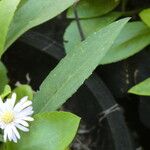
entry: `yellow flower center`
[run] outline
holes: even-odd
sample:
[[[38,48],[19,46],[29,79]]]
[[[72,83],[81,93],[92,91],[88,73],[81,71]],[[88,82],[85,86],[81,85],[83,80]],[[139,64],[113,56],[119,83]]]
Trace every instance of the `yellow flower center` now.
[[[8,112],[4,112],[1,118],[2,121],[7,124],[12,122],[14,118],[14,116],[12,112],[10,112],[6,111]]]

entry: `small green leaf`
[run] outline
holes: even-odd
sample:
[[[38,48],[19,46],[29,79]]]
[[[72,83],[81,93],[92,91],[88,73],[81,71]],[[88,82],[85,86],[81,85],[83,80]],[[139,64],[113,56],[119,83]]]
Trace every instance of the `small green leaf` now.
[[[131,93],[138,95],[145,96],[150,96],[150,78],[147,79],[140,83],[131,88],[128,92]]]
[[[21,140],[19,140],[17,144],[9,143],[6,146],[5,150],[63,150],[67,147],[69,146],[75,136],[75,135],[77,131],[80,119],[80,118],[70,113],[64,112],[50,112],[52,113],[47,112],[49,113],[44,113],[36,115],[35,115],[34,119],[36,120],[31,123],[30,131],[27,133],[22,133],[21,136]]]
[[[95,32],[108,25],[114,21],[121,16],[121,13],[117,12],[112,12],[104,16],[96,18],[80,20],[81,26],[85,37],[86,37],[93,33],[94,32]],[[74,49],[75,46],[81,43],[81,39],[77,25],[76,21],[72,21],[70,25],[67,28],[64,35],[64,42],[65,40],[64,44],[66,52],[68,52]]]
[[[7,75],[7,70],[3,63],[0,61],[0,95],[2,93],[6,84],[8,84],[8,80],[9,82]]]
[[[2,99],[3,99],[11,93],[11,87],[8,85],[7,84],[4,88],[4,89],[1,95],[0,96]]]
[[[0,133],[0,142],[4,142],[3,137],[2,133],[1,135]],[[1,146],[0,148],[1,150]]]
[[[0,3],[0,58],[2,54],[3,54],[5,42],[6,42],[6,39],[10,24],[13,18],[15,12],[20,1],[21,0],[1,0]]]
[[[63,3],[62,0],[26,0],[28,1],[23,1],[19,6],[19,7],[16,12],[13,20],[10,26],[9,33],[8,32],[7,42],[5,46],[5,49],[7,49],[18,37],[31,28],[40,24],[54,17],[59,14],[73,4],[76,0],[63,0]]]
[[[79,45],[72,51],[63,59],[60,62],[56,67],[48,76],[44,81],[40,87],[40,91],[39,91],[34,95],[33,102],[33,106],[35,110],[35,113],[55,110],[61,106],[69,97],[77,91],[77,90],[83,83],[92,73],[95,68],[96,68],[100,61],[105,55],[112,45],[114,41],[122,29],[129,19],[130,18],[127,18],[113,23],[88,37],[88,38]]]
[[[142,21],[150,27],[150,8],[148,9],[146,9],[141,12],[140,11],[140,15],[139,13],[141,20],[142,18]]]
[[[79,18],[88,18],[97,17],[105,14],[109,12],[115,8],[119,3],[120,0],[82,0],[78,2],[77,7],[77,11]],[[67,13],[67,17],[70,18],[75,18],[73,8],[70,8]]]
[[[20,100],[22,97],[27,96],[28,96],[29,100],[32,100],[33,98],[33,91],[31,87],[31,86],[24,84],[25,85],[22,84],[20,85],[13,90],[12,93],[15,92],[17,95],[17,100]]]

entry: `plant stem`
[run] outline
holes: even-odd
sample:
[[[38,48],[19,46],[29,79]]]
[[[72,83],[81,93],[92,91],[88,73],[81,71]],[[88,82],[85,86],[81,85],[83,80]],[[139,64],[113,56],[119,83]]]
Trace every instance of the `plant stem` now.
[[[76,3],[73,7],[75,18],[75,19],[77,23],[77,25],[81,39],[81,41],[85,40],[85,38],[82,27],[81,26],[80,20],[78,14],[76,7]]]

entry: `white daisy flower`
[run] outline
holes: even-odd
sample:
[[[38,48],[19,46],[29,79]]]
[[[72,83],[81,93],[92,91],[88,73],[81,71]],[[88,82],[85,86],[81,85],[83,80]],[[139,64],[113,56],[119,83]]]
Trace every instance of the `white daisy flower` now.
[[[7,98],[5,102],[4,103],[0,97],[0,127],[3,131],[4,129],[4,141],[6,142],[7,140],[12,141],[16,143],[18,138],[19,139],[20,139],[20,135],[17,129],[19,129],[25,132],[27,132],[30,130],[26,127],[29,127],[29,125],[27,121],[32,121],[34,120],[31,116],[33,113],[32,101],[28,100],[28,96],[23,97],[17,104],[15,104],[16,100],[16,95],[17,94],[13,93],[11,98]]]

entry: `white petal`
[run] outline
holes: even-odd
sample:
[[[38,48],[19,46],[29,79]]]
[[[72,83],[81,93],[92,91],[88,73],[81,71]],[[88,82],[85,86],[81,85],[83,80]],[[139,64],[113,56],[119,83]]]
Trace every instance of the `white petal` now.
[[[21,112],[23,112],[32,111],[33,109],[33,107],[32,106],[28,106],[28,107],[22,110]]]
[[[13,93],[11,98],[14,102],[16,99],[16,93]]]
[[[9,104],[11,108],[11,110],[14,106],[16,101],[16,93],[13,93],[11,98],[9,102]]]
[[[20,111],[20,107],[28,100],[28,96],[23,97],[16,105],[15,104],[14,111],[17,111],[19,109]]]
[[[22,104],[23,103],[18,104],[14,107],[14,111],[19,112],[26,108],[27,107],[31,105],[32,105],[32,101],[29,100],[27,101],[26,102]]]
[[[16,116],[16,117],[20,116],[24,116],[31,115],[33,114],[33,110],[32,112],[33,108],[34,107],[30,106],[24,109],[18,113],[17,111]]]
[[[7,125],[4,130],[4,142],[6,142],[8,137],[9,141],[13,140],[12,139],[12,132],[11,125]]]
[[[15,124],[16,127],[21,130],[25,132],[28,132],[29,130],[29,129],[19,124]]]
[[[24,117],[21,119],[28,121],[34,121],[34,118],[30,117]]]
[[[2,99],[1,98],[0,96],[0,110],[3,111],[4,109],[4,104]]]
[[[6,111],[12,111],[12,109],[10,105],[10,103],[11,99],[6,99],[8,100],[4,103],[3,108],[4,106],[3,111],[3,112]]]
[[[15,134],[13,134],[12,137],[13,142],[17,143],[17,139]]]
[[[0,104],[3,104],[3,101],[1,97],[0,98]]]
[[[11,127],[9,126],[7,127],[8,137],[9,141],[12,141],[12,133],[13,135]]]
[[[27,101],[23,104],[21,108],[22,110],[31,105],[32,105],[32,101],[29,100]]]
[[[4,130],[5,129],[7,125],[3,122],[0,123],[0,128]]]
[[[3,135],[4,139],[4,143],[5,141],[6,143],[7,139],[8,134],[6,129],[4,129],[4,137]]]
[[[24,103],[28,100],[28,96],[26,96],[20,99],[21,104],[22,103]]]
[[[20,119],[16,119],[14,122],[18,124],[20,124],[26,127],[29,127],[29,124],[25,121]]]
[[[16,138],[20,139],[20,135],[18,131],[15,126],[12,126],[12,129],[15,135],[16,136],[12,138],[18,137]]]
[[[28,111],[30,112],[21,112],[21,113],[16,115],[17,118],[21,118],[25,117],[30,116],[35,112],[32,111]]]

